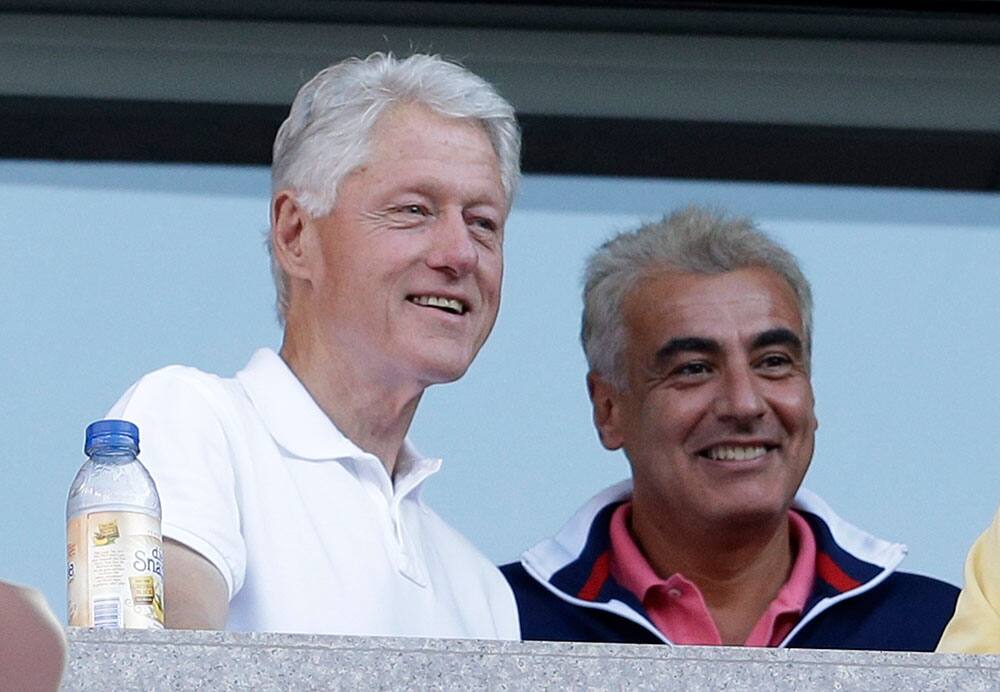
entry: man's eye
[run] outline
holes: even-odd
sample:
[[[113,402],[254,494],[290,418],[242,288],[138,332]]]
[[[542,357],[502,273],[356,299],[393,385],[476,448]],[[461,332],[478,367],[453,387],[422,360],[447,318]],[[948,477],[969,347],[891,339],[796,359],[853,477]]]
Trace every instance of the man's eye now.
[[[475,229],[484,231],[490,233],[495,233],[499,228],[499,224],[491,218],[483,216],[475,216],[468,219],[467,223]]]
[[[426,208],[418,204],[409,204],[405,205],[401,205],[395,209],[400,212],[408,214],[421,215],[425,215],[427,212]]]
[[[685,376],[697,376],[706,374],[710,372],[709,366],[703,362],[693,362],[683,364],[676,368],[673,372],[674,375]]]
[[[760,359],[759,366],[764,369],[770,371],[780,371],[786,369],[792,364],[792,360],[787,355],[781,354],[770,354]]]

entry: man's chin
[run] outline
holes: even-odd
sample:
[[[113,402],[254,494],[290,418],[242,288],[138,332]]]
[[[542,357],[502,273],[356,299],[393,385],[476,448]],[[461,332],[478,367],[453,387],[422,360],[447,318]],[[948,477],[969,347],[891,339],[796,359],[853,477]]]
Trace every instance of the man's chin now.
[[[423,377],[421,378],[428,386],[438,384],[447,384],[458,380],[466,373],[471,363],[471,359],[460,358],[456,358],[452,360],[446,360],[438,359],[431,361],[425,362],[422,366]]]
[[[715,522],[732,530],[762,528],[771,526],[783,521],[787,514],[790,503],[782,499],[762,499],[755,501],[744,498],[737,502],[727,505],[718,506],[714,514]]]

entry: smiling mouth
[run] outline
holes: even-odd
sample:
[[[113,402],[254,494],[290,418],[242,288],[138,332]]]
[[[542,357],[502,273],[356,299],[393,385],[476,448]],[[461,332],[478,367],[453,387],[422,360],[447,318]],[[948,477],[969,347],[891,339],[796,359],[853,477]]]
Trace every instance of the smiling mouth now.
[[[462,315],[468,312],[468,307],[464,302],[458,299],[438,296],[420,295],[412,295],[407,297],[407,300],[419,306],[435,308],[456,315]]]
[[[698,452],[698,455],[708,459],[719,461],[745,461],[758,459],[762,457],[769,451],[776,447],[772,445],[748,445],[744,446],[728,445],[717,445]]]

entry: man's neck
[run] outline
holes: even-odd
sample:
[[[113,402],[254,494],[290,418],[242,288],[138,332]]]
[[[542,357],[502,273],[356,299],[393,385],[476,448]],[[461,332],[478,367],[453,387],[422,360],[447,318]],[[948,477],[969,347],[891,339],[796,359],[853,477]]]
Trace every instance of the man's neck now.
[[[354,359],[345,358],[315,342],[303,343],[286,332],[285,339],[280,352],[281,357],[341,433],[361,449],[374,455],[381,461],[390,477],[393,475],[403,443],[423,391],[422,387],[413,384],[406,386],[381,376],[371,368],[363,367]]]
[[[634,538],[654,571],[663,579],[678,572],[698,586],[725,645],[742,645],[788,578],[794,560],[787,515],[756,525],[735,527],[730,523],[724,526],[693,526],[664,521],[662,512],[647,512],[645,507],[634,503],[631,529]]]

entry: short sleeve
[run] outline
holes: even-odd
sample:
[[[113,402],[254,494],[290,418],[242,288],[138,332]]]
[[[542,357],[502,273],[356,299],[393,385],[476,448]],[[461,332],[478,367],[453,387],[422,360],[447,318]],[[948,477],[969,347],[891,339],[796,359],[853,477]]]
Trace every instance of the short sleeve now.
[[[246,546],[240,531],[240,517],[232,447],[226,432],[233,427],[232,416],[227,415],[222,380],[190,368],[171,366],[145,376],[129,389],[108,413],[108,417],[128,420],[139,426],[140,458],[155,482],[161,501],[163,534],[206,557],[222,574],[227,584],[230,599],[242,587],[246,565]]]

